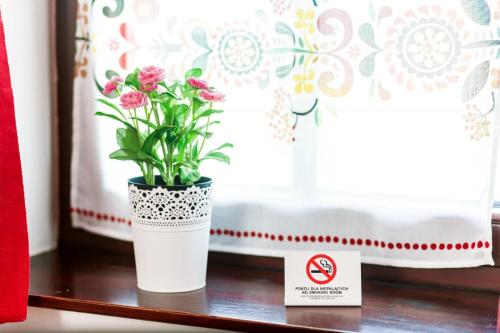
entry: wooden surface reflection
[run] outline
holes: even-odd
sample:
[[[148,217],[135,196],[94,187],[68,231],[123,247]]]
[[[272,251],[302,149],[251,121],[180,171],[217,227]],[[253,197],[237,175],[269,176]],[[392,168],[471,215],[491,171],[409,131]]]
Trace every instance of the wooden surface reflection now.
[[[30,305],[181,324],[253,332],[312,331],[385,331],[412,332],[421,331],[460,332],[465,331],[496,332],[497,320],[498,294],[474,292],[440,288],[428,288],[367,281],[363,282],[363,307],[283,307],[283,274],[282,270],[260,269],[211,262],[208,271],[207,287],[194,292],[174,294],[162,294],[146,292],[137,288],[133,262],[129,257],[104,255],[97,253],[66,253],[50,252],[32,258],[31,275]]]

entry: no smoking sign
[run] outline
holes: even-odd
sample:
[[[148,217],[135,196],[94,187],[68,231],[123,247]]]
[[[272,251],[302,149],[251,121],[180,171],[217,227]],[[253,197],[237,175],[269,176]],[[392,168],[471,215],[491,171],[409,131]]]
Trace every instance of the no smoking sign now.
[[[306,267],[306,271],[307,275],[312,282],[321,285],[323,285],[333,281],[337,272],[337,268],[334,260],[330,257],[324,254],[317,254],[308,260]]]
[[[361,266],[360,253],[353,251],[334,251],[320,252],[298,251],[289,251],[285,257],[285,305],[302,305],[333,306],[337,305],[342,306],[357,306],[361,305]]]

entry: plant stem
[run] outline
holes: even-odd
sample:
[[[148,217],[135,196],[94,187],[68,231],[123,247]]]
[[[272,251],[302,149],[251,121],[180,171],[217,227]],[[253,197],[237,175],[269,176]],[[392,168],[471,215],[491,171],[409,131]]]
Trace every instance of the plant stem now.
[[[198,151],[197,160],[199,156],[203,149],[204,143],[205,145],[206,133],[203,137],[202,143]],[[207,122],[205,128],[205,134],[208,130],[208,128],[210,121],[210,114],[207,118]],[[212,103],[210,103],[209,108],[212,109]]]
[[[166,179],[163,179],[167,182],[169,178],[169,165],[167,159],[167,152],[165,144],[165,142],[162,137],[160,140],[161,144],[162,151],[165,165]],[[155,118],[158,128],[161,126],[160,120],[157,109],[156,103],[152,103],[152,108]]]

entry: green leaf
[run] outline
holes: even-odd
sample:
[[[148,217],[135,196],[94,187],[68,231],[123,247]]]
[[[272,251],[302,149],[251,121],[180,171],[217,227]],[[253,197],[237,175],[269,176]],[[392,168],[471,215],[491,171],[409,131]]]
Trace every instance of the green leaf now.
[[[230,143],[224,143],[224,144],[213,150],[218,150],[226,148],[234,148],[234,145]]]
[[[187,117],[188,116],[189,106],[185,104],[179,104],[174,107],[174,113],[176,117],[176,119],[175,119],[178,125],[182,125]]]
[[[120,148],[136,152],[141,149],[141,145],[139,137],[137,132],[135,129],[125,128],[118,128],[116,131],[116,139],[118,144]]]
[[[140,83],[138,80],[139,69],[136,69],[135,71],[127,76],[125,80],[125,84],[128,85],[135,87],[136,89],[140,89]]]
[[[112,152],[109,156],[110,159],[113,159],[125,161],[126,160],[137,161],[137,153],[135,152],[122,149],[119,149],[119,150]]]
[[[191,185],[193,184],[201,178],[201,174],[199,170],[195,169],[185,166],[181,166],[179,169],[179,176],[182,184]]]
[[[198,155],[198,142],[195,142],[194,146],[192,147],[191,156],[192,159],[196,159]]]
[[[160,170],[162,173],[164,169],[160,160],[141,151],[133,151],[125,149],[120,149],[113,152],[109,155],[109,158],[112,159],[124,161],[133,161],[137,163],[144,162],[152,165]]]
[[[115,120],[130,128],[135,130],[134,126],[133,126],[129,123],[123,120],[115,115],[102,112],[96,112],[95,115],[100,116],[107,117],[111,119]]]
[[[213,133],[211,132],[202,131],[198,129],[194,129],[189,131],[189,140],[191,141],[195,136],[199,136],[203,137],[207,139],[211,138],[213,135]]]
[[[176,95],[168,91],[166,91],[151,99],[152,102],[161,102],[168,101],[172,98],[174,99],[178,99]]]
[[[193,97],[192,101],[193,103],[193,111],[195,112],[199,110],[199,108],[205,104],[207,103],[205,102],[200,99],[196,97]]]
[[[201,159],[204,160],[212,159],[216,160],[229,164],[230,164],[230,157],[225,154],[221,152],[215,151],[213,151],[208,153]]]
[[[185,79],[187,79],[191,77],[195,77],[196,78],[201,77],[201,76],[203,72],[201,68],[193,68],[189,70],[185,73]]]
[[[118,112],[121,116],[125,118],[125,117],[120,109],[114,104],[105,99],[99,99],[95,100],[109,107]]]
[[[196,116],[196,120],[197,119],[204,117],[207,117],[213,114],[219,114],[225,112],[222,110],[210,109],[206,109],[208,110],[203,111],[199,114]]]
[[[131,119],[136,120],[142,123],[151,128],[156,129],[157,127],[157,125],[156,125],[150,121],[148,121],[145,119],[137,117],[129,117],[129,119]]]
[[[149,154],[151,153],[156,143],[166,134],[170,131],[171,133],[175,128],[172,126],[162,126],[153,131],[146,139],[142,147],[142,151]]]

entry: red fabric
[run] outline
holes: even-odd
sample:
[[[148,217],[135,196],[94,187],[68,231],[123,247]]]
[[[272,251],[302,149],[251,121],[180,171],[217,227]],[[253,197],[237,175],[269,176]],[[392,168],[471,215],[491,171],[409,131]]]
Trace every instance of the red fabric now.
[[[8,60],[6,52],[4,31],[2,19],[0,14],[0,151],[0,323],[20,321],[26,319],[28,289],[29,283],[29,258],[25,208],[22,175],[16,127],[13,99],[10,78]],[[30,92],[25,92],[28,96]]]

